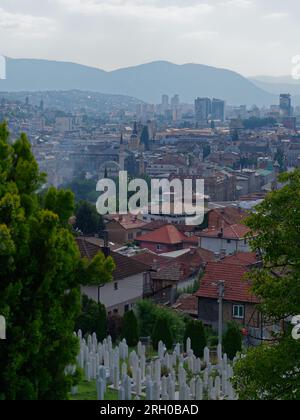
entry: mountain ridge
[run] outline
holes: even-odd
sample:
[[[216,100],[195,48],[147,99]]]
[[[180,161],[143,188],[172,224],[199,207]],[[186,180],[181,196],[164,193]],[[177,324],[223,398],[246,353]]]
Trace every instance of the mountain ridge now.
[[[98,68],[70,62],[34,59],[24,59],[7,58],[7,80],[0,80],[0,91],[16,91],[77,90],[93,91],[105,94],[114,94],[130,96],[149,103],[159,103],[162,94],[174,95],[179,94],[182,101],[192,103],[197,96],[217,97],[224,100],[231,105],[245,104],[250,106],[254,104],[261,106],[279,102],[275,95],[262,89],[253,82],[234,71],[196,63],[176,64],[164,60],[154,61],[134,66],[108,71]]]

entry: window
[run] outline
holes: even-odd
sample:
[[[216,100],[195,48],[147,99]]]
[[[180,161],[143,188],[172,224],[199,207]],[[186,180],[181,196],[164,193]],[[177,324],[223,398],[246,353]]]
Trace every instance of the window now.
[[[117,291],[118,289],[118,282],[115,282],[114,285],[114,290]]]
[[[227,239],[227,244],[231,244],[231,240],[229,239]]]
[[[233,305],[233,318],[240,319],[244,319],[245,311],[244,305]]]
[[[124,307],[124,311],[125,313],[129,311],[129,304],[126,304]]]
[[[133,233],[129,233],[128,236],[128,240],[133,240],[134,238],[134,234]]]
[[[158,251],[162,250],[163,247],[162,246],[158,244],[156,247],[157,252]]]
[[[114,309],[113,312],[114,314],[118,314],[118,309]]]

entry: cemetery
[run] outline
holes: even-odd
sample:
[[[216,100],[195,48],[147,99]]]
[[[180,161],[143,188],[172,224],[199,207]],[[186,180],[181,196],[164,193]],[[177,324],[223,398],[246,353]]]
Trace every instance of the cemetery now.
[[[80,329],[76,335],[79,341],[80,349],[77,359],[77,366],[70,366],[65,370],[70,374],[75,373],[78,366],[84,372],[84,379],[90,390],[94,390],[95,400],[143,400],[152,401],[164,400],[174,401],[179,400],[183,401],[216,400],[236,400],[237,398],[231,383],[231,379],[233,375],[233,366],[236,360],[229,361],[227,355],[222,353],[222,346],[218,346],[216,354],[212,355],[208,347],[205,348],[203,358],[196,357],[191,347],[191,339],[187,338],[185,351],[179,343],[175,345],[173,351],[169,351],[161,340],[158,345],[158,351],[154,355],[149,350],[148,345],[139,341],[136,348],[130,348],[124,339],[114,346],[110,336],[99,342],[95,333],[84,338]],[[71,389],[71,399],[80,399],[80,385]]]

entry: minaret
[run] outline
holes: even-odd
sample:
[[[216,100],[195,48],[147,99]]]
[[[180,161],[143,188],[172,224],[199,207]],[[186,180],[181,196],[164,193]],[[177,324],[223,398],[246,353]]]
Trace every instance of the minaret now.
[[[124,171],[125,167],[125,147],[123,139],[123,134],[121,134],[120,142],[119,157],[119,162],[120,170],[123,171]]]

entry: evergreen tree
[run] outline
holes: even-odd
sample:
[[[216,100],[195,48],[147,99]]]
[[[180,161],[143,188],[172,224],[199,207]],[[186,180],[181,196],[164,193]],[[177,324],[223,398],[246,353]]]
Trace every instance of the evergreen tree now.
[[[153,347],[156,351],[158,348],[159,341],[162,341],[166,346],[167,350],[172,350],[173,346],[173,337],[171,329],[169,323],[168,319],[164,316],[158,316],[155,323],[151,338]]]
[[[238,325],[235,323],[230,322],[232,323],[228,323],[228,326],[223,338],[223,347],[224,353],[226,353],[229,359],[233,360],[237,353],[242,351],[242,334]]]
[[[126,339],[127,344],[131,347],[135,347],[137,344],[139,339],[138,332],[138,322],[136,317],[133,311],[129,311],[124,314],[124,315],[122,323],[122,337]]]
[[[204,348],[205,348],[207,344],[207,340],[203,324],[201,321],[191,320],[186,324],[185,336],[184,341],[186,346],[186,342],[187,338],[191,338],[191,347],[195,355],[196,356],[202,358],[204,353]]]
[[[88,202],[84,201],[80,201],[76,206],[75,213],[76,219],[76,223],[74,227],[79,230],[85,235],[91,235],[98,234],[100,230],[103,230],[104,226],[102,217],[97,212],[96,207]]]
[[[81,313],[78,318],[76,322],[76,331],[81,330],[83,334],[91,334],[96,333],[98,340],[100,341],[104,340],[107,336],[108,332],[107,317],[107,313],[104,304],[98,303],[84,295],[82,298],[82,308]]]
[[[148,151],[150,147],[149,131],[147,126],[144,126],[141,135],[141,142],[144,146],[146,151]]]
[[[279,335],[274,335],[272,343],[266,342],[256,348],[250,349],[242,359],[235,365],[235,386],[239,394],[240,398],[253,400],[257,399],[276,400],[300,400],[300,340],[296,340],[292,337],[291,330],[287,324],[287,316],[300,314],[300,243],[299,239],[300,231],[300,201],[299,197],[300,185],[300,171],[296,170],[290,173],[280,174],[279,181],[284,185],[282,189],[269,193],[264,201],[257,207],[255,212],[249,217],[246,223],[256,234],[251,242],[252,249],[255,251],[260,250],[263,267],[250,271],[249,276],[253,284],[252,291],[262,302],[260,309],[264,317],[275,324],[281,325],[286,324],[284,329]]]
[[[38,166],[32,154],[29,142],[23,133],[12,145],[9,141],[9,135],[6,125],[2,124],[0,128],[0,314],[6,317],[7,327],[7,339],[0,347],[0,399],[66,399],[73,379],[65,373],[65,366],[75,363],[78,350],[78,341],[73,333],[76,319],[80,310],[80,285],[85,284],[97,284],[111,280],[111,273],[114,266],[111,258],[105,259],[101,253],[91,261],[81,260],[78,248],[74,240],[68,221],[74,211],[73,195],[68,191],[57,191],[52,188],[39,201],[37,192],[45,178],[39,173]]]

